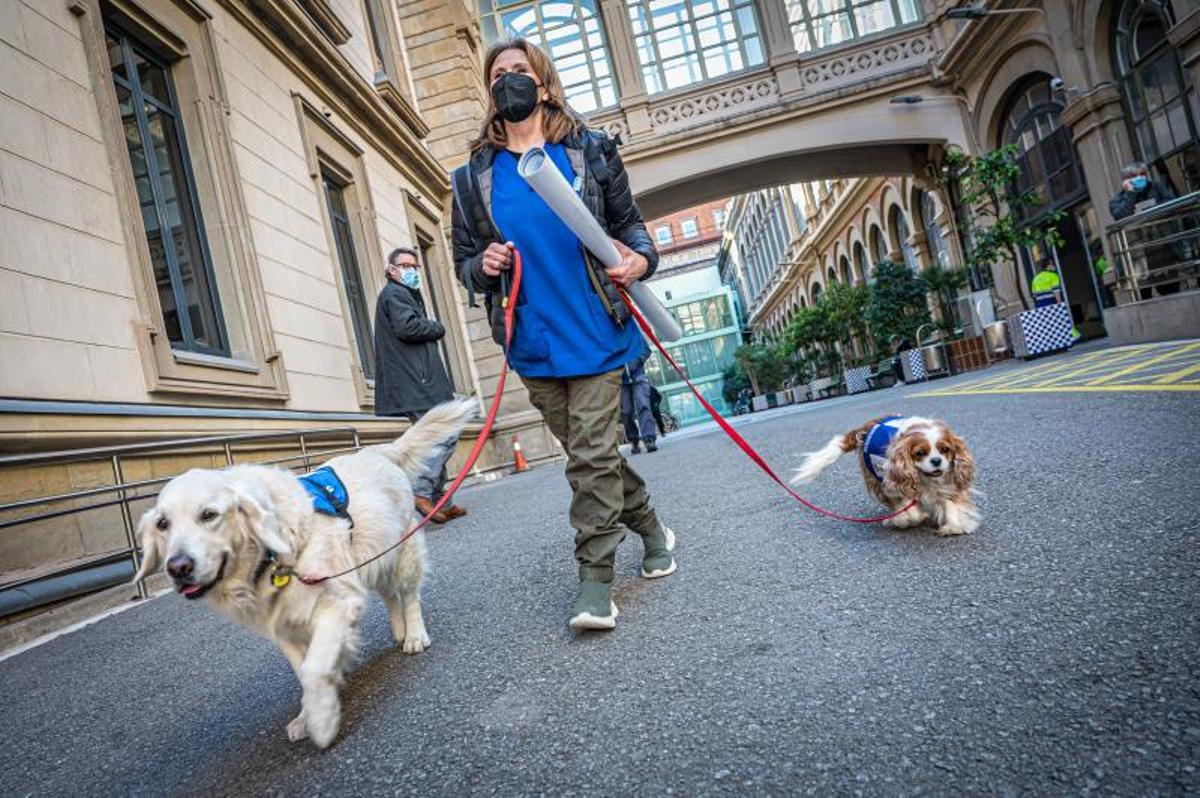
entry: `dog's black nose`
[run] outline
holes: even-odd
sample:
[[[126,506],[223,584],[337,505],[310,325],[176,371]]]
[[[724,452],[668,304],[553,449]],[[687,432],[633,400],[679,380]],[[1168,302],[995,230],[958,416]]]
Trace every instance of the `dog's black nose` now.
[[[194,566],[194,561],[189,556],[183,555],[178,555],[169,559],[166,568],[167,571],[174,579],[179,580],[185,579],[191,576]]]
[[[929,459],[932,466],[937,467],[941,467],[943,460],[941,457],[936,456]]]

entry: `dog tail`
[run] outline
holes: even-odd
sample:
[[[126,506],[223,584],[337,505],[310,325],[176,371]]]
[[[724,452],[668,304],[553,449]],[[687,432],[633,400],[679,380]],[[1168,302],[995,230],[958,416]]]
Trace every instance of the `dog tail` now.
[[[479,405],[472,399],[463,399],[440,404],[427,411],[418,421],[393,443],[379,445],[376,449],[403,470],[411,480],[421,474],[440,444],[458,436],[471,418],[477,414]]]
[[[810,482],[834,464],[841,455],[854,450],[857,445],[857,439],[854,432],[834,436],[823,448],[814,452],[807,453],[791,482],[793,484],[801,484]]]

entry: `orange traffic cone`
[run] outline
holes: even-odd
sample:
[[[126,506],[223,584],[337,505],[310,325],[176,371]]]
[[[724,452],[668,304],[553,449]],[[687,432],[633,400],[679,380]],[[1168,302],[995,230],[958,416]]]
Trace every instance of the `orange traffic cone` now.
[[[521,445],[518,438],[514,434],[513,441],[514,467],[514,473],[519,473],[529,470],[529,465],[527,459],[523,453]]]

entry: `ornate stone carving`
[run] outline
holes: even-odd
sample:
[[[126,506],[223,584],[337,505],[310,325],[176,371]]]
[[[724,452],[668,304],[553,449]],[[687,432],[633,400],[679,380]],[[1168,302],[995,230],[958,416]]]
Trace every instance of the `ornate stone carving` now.
[[[706,124],[778,102],[778,90],[774,77],[769,75],[760,75],[749,81],[706,90],[702,87],[694,94],[674,99],[651,108],[650,121],[656,133],[670,133]]]
[[[923,31],[907,38],[888,41],[861,49],[855,48],[850,52],[842,51],[824,58],[802,63],[801,74],[806,90],[819,91],[833,90],[847,84],[858,83],[919,65],[936,56],[935,46],[929,34]]]
[[[597,122],[596,126],[608,133],[610,137],[617,139],[622,143],[629,143],[630,137],[627,122],[622,115],[618,117]]]

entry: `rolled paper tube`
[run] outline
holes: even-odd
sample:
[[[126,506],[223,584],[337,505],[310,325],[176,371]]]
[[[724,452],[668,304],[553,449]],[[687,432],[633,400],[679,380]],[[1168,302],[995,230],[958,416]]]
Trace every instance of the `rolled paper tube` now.
[[[620,264],[621,257],[608,234],[604,231],[543,149],[537,146],[527,151],[518,162],[518,173],[578,238],[583,245],[607,267],[611,268]],[[674,318],[658,300],[644,283],[636,281],[625,289],[660,339],[665,342],[672,342],[682,338],[682,330]]]

